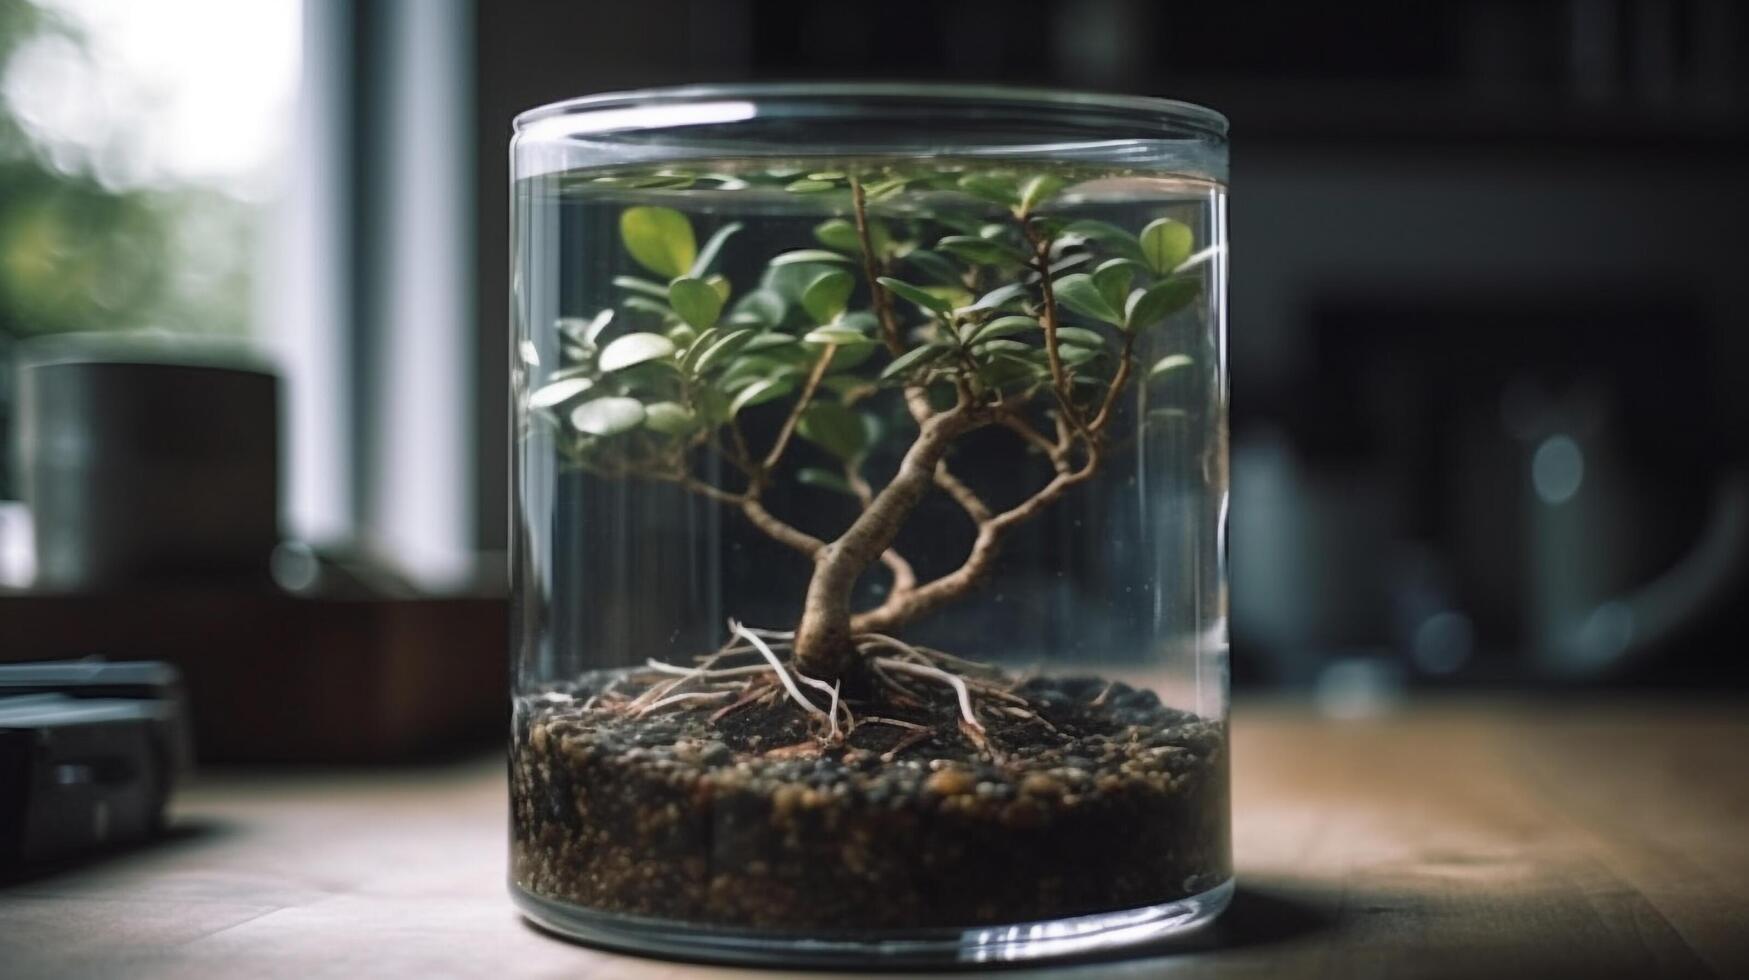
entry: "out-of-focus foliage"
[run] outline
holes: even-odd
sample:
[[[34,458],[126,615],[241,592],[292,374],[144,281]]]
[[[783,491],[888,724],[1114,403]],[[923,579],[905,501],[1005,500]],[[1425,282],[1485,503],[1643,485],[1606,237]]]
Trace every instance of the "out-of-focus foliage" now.
[[[36,143],[8,100],[0,97],[0,499],[9,496],[8,465],[13,354],[19,342],[34,336],[81,331],[116,331],[155,328],[182,334],[246,334],[256,226],[262,216],[260,205],[230,197],[221,188],[192,185],[127,186],[111,182],[83,162]],[[77,25],[43,4],[22,0],[0,0],[0,79],[8,78],[16,57],[46,39],[84,44]]]

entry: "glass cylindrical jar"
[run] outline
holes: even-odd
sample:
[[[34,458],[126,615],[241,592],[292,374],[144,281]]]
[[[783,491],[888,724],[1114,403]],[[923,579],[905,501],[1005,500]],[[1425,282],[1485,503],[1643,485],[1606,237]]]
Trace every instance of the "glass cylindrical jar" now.
[[[525,913],[550,929],[621,948],[720,959],[827,963],[867,957],[946,961],[1023,959],[1128,944],[1190,928],[1216,916],[1230,895],[1225,537],[1227,490],[1225,120],[1201,107],[1154,99],[993,88],[877,85],[751,85],[672,89],[583,98],[524,113],[513,138],[514,670],[512,889]]]

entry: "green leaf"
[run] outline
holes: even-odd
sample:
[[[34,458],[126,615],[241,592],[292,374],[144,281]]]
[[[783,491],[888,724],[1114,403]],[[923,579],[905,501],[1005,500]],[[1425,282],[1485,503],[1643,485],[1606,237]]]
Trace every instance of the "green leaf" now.
[[[1122,257],[1141,262],[1146,262],[1146,256],[1137,237],[1111,223],[1090,219],[1073,221],[1064,227],[1064,233],[1077,235],[1086,239],[1101,243]]]
[[[1095,349],[1105,346],[1106,342],[1105,336],[1093,330],[1066,326],[1061,326],[1055,331],[1060,344],[1071,344]]]
[[[703,281],[714,290],[723,303],[727,303],[732,291],[732,286],[730,282],[724,275],[714,274],[706,277]]]
[[[907,178],[899,177],[889,179],[865,185],[866,198],[870,201],[879,201],[895,194],[901,190],[911,181]]]
[[[854,224],[846,219],[834,218],[821,223],[815,227],[814,232],[816,239],[829,248],[848,254],[859,254],[861,249],[860,240]],[[871,239],[877,239],[873,228],[871,226]]]
[[[625,297],[622,303],[625,308],[642,312],[667,320],[673,316],[673,312],[665,301],[659,301],[640,295]]]
[[[725,334],[703,346],[694,361],[688,366],[692,372],[698,375],[704,375],[726,361],[730,357],[741,350],[756,333],[754,329],[738,329]]]
[[[783,347],[797,343],[797,338],[788,334],[776,332],[766,332],[758,334],[747,343],[743,352],[748,353],[760,352]]]
[[[613,319],[614,313],[613,309],[604,309],[593,318],[583,332],[581,339],[586,345],[593,346],[597,344],[600,336]]]
[[[796,431],[799,435],[845,461],[856,458],[865,448],[867,435],[862,420],[857,413],[837,402],[825,401],[811,403],[799,418]]]
[[[1146,377],[1150,380],[1175,370],[1191,366],[1194,360],[1188,355],[1179,353],[1165,356],[1155,363],[1148,372]]]
[[[815,193],[832,190],[836,185],[832,180],[820,180],[805,178],[790,183],[785,186],[785,190],[794,193]]]
[[[1010,267],[1026,264],[1027,256],[1019,250],[1003,242],[968,236],[947,236],[937,242],[936,248],[945,251],[971,263],[1004,267]]]
[[[995,339],[979,342],[973,349],[974,353],[986,357],[997,354],[1027,354],[1036,349],[1030,345],[1017,341],[1005,339]]]
[[[814,230],[815,238],[830,249],[845,253],[853,253],[860,250],[860,239],[852,222],[841,218],[834,218],[817,225]]]
[[[817,467],[802,467],[797,471],[796,478],[801,483],[855,497],[855,492],[845,477],[832,471]]]
[[[615,373],[613,379],[622,390],[622,394],[642,393],[646,395],[667,397],[674,389],[678,371],[678,367],[668,360],[654,360],[631,366]]]
[[[817,275],[804,289],[801,298],[802,306],[817,325],[829,323],[843,313],[854,285],[854,278],[844,271],[832,270]]]
[[[586,377],[575,377],[549,383],[535,390],[528,396],[527,405],[530,410],[552,408],[581,394],[594,386],[594,381]]]
[[[878,282],[888,290],[932,312],[944,317],[950,314],[953,307],[952,303],[921,288],[891,277],[878,277]]]
[[[621,370],[638,364],[669,357],[675,353],[675,344],[666,337],[651,333],[633,333],[616,338],[602,349],[598,359],[598,368],[605,373]]]
[[[717,229],[706,242],[690,265],[686,274],[693,278],[702,278],[709,270],[726,241],[743,227],[740,222],[730,222]]]
[[[994,310],[1028,294],[1026,284],[1019,283],[1011,283],[990,291],[970,305],[969,310]]]
[[[859,345],[871,345],[877,343],[875,339],[856,329],[840,326],[821,326],[810,331],[802,338],[804,342],[821,345],[830,344],[843,347]]]
[[[848,257],[837,252],[820,249],[799,249],[781,253],[770,260],[768,266],[782,266],[803,263],[847,263],[851,261]]]
[[[990,352],[988,357],[979,367],[979,377],[987,384],[998,389],[1031,384],[1046,376],[1048,372],[1042,367],[1020,357],[1010,350],[997,350]]]
[[[1198,279],[1187,277],[1173,277],[1156,283],[1145,290],[1134,293],[1129,300],[1126,319],[1128,330],[1144,329],[1162,321],[1172,314],[1186,307],[1196,299],[1201,287]]]
[[[1021,185],[1018,211],[1022,214],[1027,214],[1055,195],[1066,185],[1061,178],[1048,174],[1042,174],[1030,178]]]
[[[587,319],[570,317],[563,317],[555,320],[555,327],[561,334],[582,345],[593,346],[600,334],[611,323],[614,311],[610,308],[598,312],[595,317]]]
[[[957,183],[959,189],[976,197],[1009,207],[1016,205],[1020,197],[1020,191],[1016,180],[1010,176],[991,174],[969,174],[960,178]]]
[[[1092,360],[1100,355],[1100,351],[1085,347],[1074,345],[1061,345],[1059,349],[1059,356],[1064,363],[1071,367],[1078,366]]]
[[[671,279],[686,274],[697,256],[696,240],[689,220],[680,212],[664,207],[638,206],[624,210],[620,220],[621,239],[626,249],[639,264],[665,279]]]
[[[681,404],[670,401],[645,404],[643,425],[651,430],[672,436],[684,436],[691,433],[696,426],[697,420],[693,413]]]
[[[879,376],[880,380],[888,380],[906,373],[911,370],[928,364],[947,353],[949,348],[940,345],[930,344],[915,348],[898,356],[884,368]]]
[[[843,344],[837,345],[835,352],[827,368],[829,373],[848,371],[868,361],[881,346],[871,338],[865,343]]]
[[[675,344],[677,350],[685,349],[695,342],[699,335],[699,331],[687,323],[678,323],[664,331],[664,335]]]
[[[667,289],[659,283],[638,277],[621,275],[613,277],[612,284],[617,287],[628,291],[642,294],[658,300],[666,301],[668,297]]]
[[[718,291],[701,279],[684,277],[673,280],[668,289],[668,299],[675,312],[687,323],[699,329],[707,329],[715,324],[721,312],[724,301]]]
[[[770,289],[756,289],[741,297],[734,306],[730,319],[733,324],[774,328],[781,324],[787,312],[787,304],[782,296]]]
[[[745,408],[774,400],[783,397],[795,389],[795,381],[790,378],[762,378],[752,382],[738,392],[730,403],[728,411],[729,417],[733,417]]]
[[[1059,278],[1053,285],[1056,298],[1060,303],[1076,313],[1119,326],[1124,322],[1124,315],[1108,301],[1089,275],[1080,272]]]
[[[1008,336],[1040,328],[1039,322],[1031,316],[1012,315],[996,318],[971,330],[965,335],[968,342],[979,342]]]
[[[1138,264],[1131,260],[1118,258],[1102,263],[1091,275],[1101,294],[1112,308],[1121,309],[1129,292]]]
[[[598,436],[611,436],[633,429],[642,424],[645,418],[645,409],[638,400],[626,397],[605,397],[583,403],[573,410],[570,417],[573,426],[582,433]]]
[[[1140,242],[1147,263],[1156,275],[1164,276],[1170,273],[1189,256],[1193,248],[1193,233],[1187,224],[1168,218],[1161,218],[1150,223],[1141,231]]]

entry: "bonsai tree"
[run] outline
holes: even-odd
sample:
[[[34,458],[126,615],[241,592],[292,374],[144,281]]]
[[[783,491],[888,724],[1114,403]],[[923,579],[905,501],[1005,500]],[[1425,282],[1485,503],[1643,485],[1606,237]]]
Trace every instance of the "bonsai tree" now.
[[[620,214],[620,239],[630,258],[655,278],[620,277],[621,302],[591,318],[559,320],[565,360],[527,399],[530,415],[551,425],[567,462],[602,478],[670,483],[738,512],[756,529],[812,562],[813,571],[794,632],[754,631],[734,623],[730,651],[761,653],[765,665],[719,669],[651,664],[681,677],[638,698],[639,710],[690,698],[728,698],[732,692],[713,688],[674,694],[683,683],[768,670],[794,700],[838,734],[839,683],[866,668],[894,689],[893,672],[922,676],[955,687],[968,736],[981,732],[965,682],[988,668],[906,643],[893,635],[920,618],[969,597],[989,575],[1007,536],[1098,473],[1113,449],[1113,421],[1125,388],[1190,364],[1184,353],[1138,364],[1139,338],[1197,299],[1207,252],[1197,253],[1189,226],[1163,217],[1134,232],[1104,222],[1053,218],[1050,208],[1065,182],[1057,176],[1003,170],[909,173],[889,168],[864,174],[777,172],[733,177],[677,173],[595,179],[641,186],[685,186],[697,181],[781,183],[791,193],[847,196],[843,214],[814,228],[819,246],[770,256],[758,285],[739,294],[714,268],[740,226],[723,224],[701,245],[687,216],[664,207],[630,206]],[[1043,454],[1052,475],[1016,505],[998,510],[953,472],[948,453],[958,440],[987,427],[1012,433],[1017,450]],[[923,582],[894,544],[900,530],[932,490],[952,498],[976,530],[959,567]],[[816,537],[766,508],[767,490],[786,479],[848,493],[861,508],[835,538]],[[1003,220],[952,209],[883,214],[879,202],[907,188],[952,190],[1001,206]],[[881,402],[897,399],[909,421],[898,469],[883,482],[872,479],[863,466],[881,430]],[[756,447],[742,424],[744,412],[767,404],[783,407],[774,438]],[[855,608],[855,585],[878,564],[891,582],[877,605]],[[835,470],[793,465],[790,451],[797,438],[815,444],[838,463]],[[804,698],[798,684],[830,693],[829,711]],[[727,483],[706,480],[708,471],[732,474]],[[788,668],[773,648],[789,645]]]

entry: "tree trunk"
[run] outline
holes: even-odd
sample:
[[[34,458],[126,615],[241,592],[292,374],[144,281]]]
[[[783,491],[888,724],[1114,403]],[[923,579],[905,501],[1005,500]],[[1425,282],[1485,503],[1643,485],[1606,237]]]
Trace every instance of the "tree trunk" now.
[[[964,406],[933,416],[923,423],[917,438],[905,455],[898,472],[843,535],[819,550],[795,639],[795,662],[809,676],[828,681],[844,677],[854,661],[855,651],[852,642],[852,592],[860,576],[877,562],[933,483],[935,468],[955,439],[987,421],[982,413]]]

